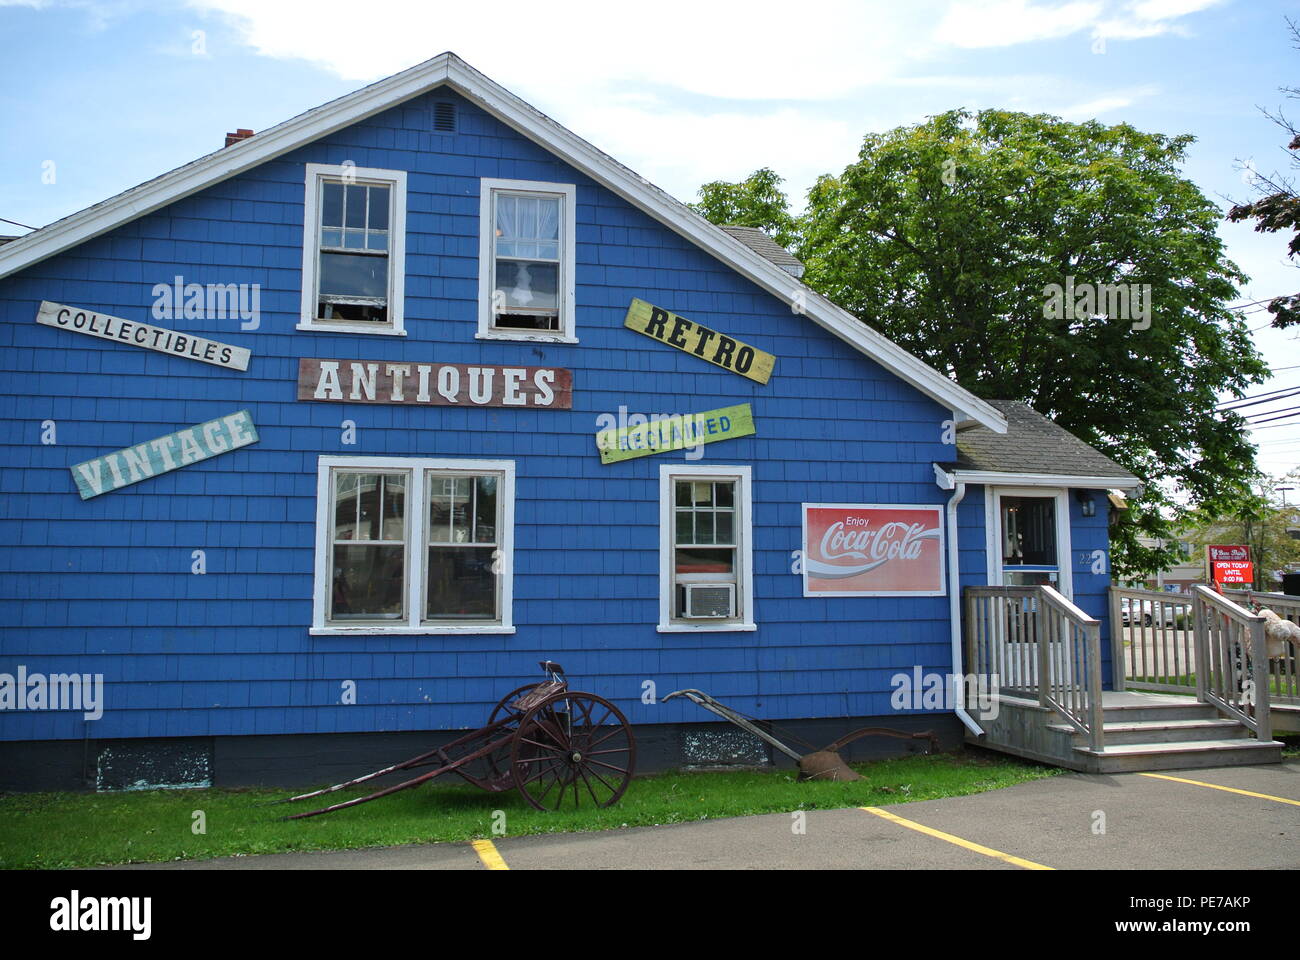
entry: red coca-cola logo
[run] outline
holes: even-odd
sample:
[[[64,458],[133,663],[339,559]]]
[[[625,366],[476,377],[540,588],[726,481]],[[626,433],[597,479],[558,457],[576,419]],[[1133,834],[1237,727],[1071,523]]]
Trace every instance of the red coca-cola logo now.
[[[805,595],[943,595],[943,516],[941,507],[915,506],[804,504],[805,553],[803,558]]]

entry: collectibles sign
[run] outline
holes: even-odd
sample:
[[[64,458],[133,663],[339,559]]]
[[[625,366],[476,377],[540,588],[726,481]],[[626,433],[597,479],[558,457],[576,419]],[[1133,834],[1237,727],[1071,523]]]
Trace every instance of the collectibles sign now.
[[[597,433],[596,440],[602,463],[607,464],[644,456],[696,447],[703,444],[755,434],[752,411],[749,403],[700,413],[668,416],[627,427],[606,429]]]
[[[43,300],[36,317],[36,323],[199,361],[225,368],[246,371],[249,365],[250,351],[246,348],[234,346],[148,324],[84,310]]]
[[[772,355],[642,300],[633,298],[624,321],[626,327],[762,384],[766,384],[771,377],[776,358]]]
[[[1253,584],[1253,564],[1250,559],[1250,553],[1248,545],[1207,545],[1207,555],[1213,581],[1223,584]]]
[[[803,596],[945,596],[943,515],[941,506],[830,504],[804,503],[803,508]]]
[[[393,404],[409,404],[572,409],[572,372],[562,368],[497,366],[301,358],[299,362],[298,400]]]
[[[213,420],[73,466],[71,471],[81,497],[84,500],[257,442],[259,438],[248,411],[242,411]]]

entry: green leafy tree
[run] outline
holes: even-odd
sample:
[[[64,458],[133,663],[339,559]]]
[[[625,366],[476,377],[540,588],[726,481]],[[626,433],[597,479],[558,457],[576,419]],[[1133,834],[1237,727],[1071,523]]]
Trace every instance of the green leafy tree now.
[[[1242,319],[1225,308],[1245,278],[1227,257],[1215,230],[1223,214],[1179,170],[1194,138],[1144,133],[1126,124],[1069,123],[1054,117],[993,110],[973,113],[956,109],[915,125],[866,136],[858,160],[837,176],[822,176],[809,192],[807,211],[797,221],[795,252],[806,264],[805,282],[981,397],[1022,400],[1115,459],[1146,483],[1112,527],[1113,565],[1119,574],[1146,573],[1172,561],[1176,547],[1142,547],[1139,536],[1167,541],[1190,508],[1226,508],[1247,494],[1255,457],[1239,415],[1219,408],[1221,394],[1239,396],[1268,375]],[[713,190],[720,195],[745,197],[744,191]]]
[[[796,220],[789,211],[788,196],[780,189],[784,180],[769,168],[761,168],[739,183],[715,181],[703,185],[699,191],[699,202],[689,205],[714,224],[745,226],[763,229],[775,242],[788,249],[795,247],[798,241]]]

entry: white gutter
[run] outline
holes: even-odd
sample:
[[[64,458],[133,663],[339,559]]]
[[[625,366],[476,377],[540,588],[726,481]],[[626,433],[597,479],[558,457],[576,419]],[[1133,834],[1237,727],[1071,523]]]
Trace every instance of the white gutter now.
[[[985,732],[961,704],[962,681],[962,635],[957,513],[957,507],[966,495],[966,484],[943,471],[936,465],[935,470],[937,479],[941,488],[954,490],[954,494],[947,503],[946,510],[949,534],[947,541],[948,556],[947,560],[950,619],[950,636],[952,667],[951,680],[954,711],[963,724],[976,736],[982,736]]]

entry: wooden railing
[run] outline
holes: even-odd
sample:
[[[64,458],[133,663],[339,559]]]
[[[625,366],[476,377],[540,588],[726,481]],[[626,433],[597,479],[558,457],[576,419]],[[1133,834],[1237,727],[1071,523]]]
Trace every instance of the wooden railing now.
[[[1212,704],[1221,712],[1242,722],[1261,740],[1271,740],[1271,723],[1269,713],[1268,660],[1263,617],[1253,614],[1233,601],[1202,585],[1192,587],[1195,645],[1195,685],[1198,700]]]
[[[1300,706],[1300,653],[1294,645],[1286,644],[1269,650],[1269,654],[1278,654],[1268,659],[1268,687],[1271,706],[1280,703]],[[1224,591],[1225,595],[1247,609],[1269,609],[1284,619],[1300,625],[1300,596],[1250,591]]]
[[[1110,609],[1113,676],[1115,689],[1153,690],[1190,693],[1195,686],[1196,662],[1191,595],[1136,589],[1112,587],[1110,591]]]
[[[964,589],[967,669],[977,677],[987,677],[993,690],[1037,699],[1040,705],[1052,709],[1088,739],[1092,748],[1099,751],[1104,747],[1101,669],[1100,624],[1051,587],[1042,585],[1017,587],[973,586]]]

